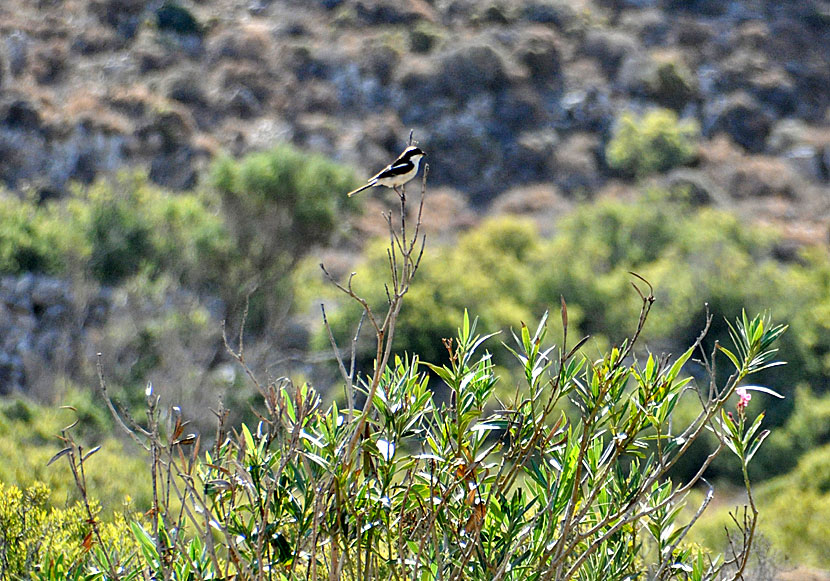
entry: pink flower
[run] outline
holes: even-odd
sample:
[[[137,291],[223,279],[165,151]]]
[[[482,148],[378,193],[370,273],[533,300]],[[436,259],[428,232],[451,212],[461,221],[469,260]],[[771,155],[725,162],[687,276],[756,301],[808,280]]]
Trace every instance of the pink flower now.
[[[745,388],[739,388],[735,391],[739,397],[739,400],[735,408],[741,413],[746,408],[752,396]]]

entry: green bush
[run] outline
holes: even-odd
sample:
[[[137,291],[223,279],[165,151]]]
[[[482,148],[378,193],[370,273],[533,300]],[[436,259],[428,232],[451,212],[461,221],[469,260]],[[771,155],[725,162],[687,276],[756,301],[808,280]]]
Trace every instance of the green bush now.
[[[152,275],[168,272],[179,278],[184,285],[198,287],[202,285],[215,286],[221,284],[222,278],[220,272],[230,259],[232,249],[226,226],[221,218],[204,198],[195,194],[172,194],[149,184],[144,176],[137,174],[123,174],[114,182],[98,182],[87,190],[80,192],[70,203],[82,231],[86,232],[90,249],[89,267],[98,279],[107,284],[118,283],[127,277],[146,270]]]
[[[52,456],[70,470],[87,517],[82,555],[68,567],[51,567],[49,575],[91,579],[152,578],[179,579],[258,578],[275,572],[281,581],[308,579],[449,579],[498,581],[529,578],[622,580],[646,576],[709,580],[744,574],[758,516],[747,467],[768,434],[741,382],[775,363],[777,341],[786,328],[763,316],[741,316],[730,328],[733,342],[715,355],[735,372],[722,382],[709,366],[704,390],[694,390],[683,369],[697,349],[696,342],[677,357],[640,356],[636,347],[655,297],[641,293],[639,317],[630,337],[590,358],[580,352],[565,303],[560,306],[561,344],[551,345],[546,313],[534,330],[522,321],[502,349],[517,361],[519,379],[499,395],[497,370],[488,342],[493,335],[481,335],[465,310],[454,338],[441,340],[447,355],[443,362],[422,363],[417,353],[391,354],[401,307],[421,266],[421,240],[417,227],[392,231],[385,279],[372,281],[386,296],[386,304],[371,305],[350,279],[335,286],[363,309],[377,358],[364,373],[337,354],[347,403],[324,406],[320,395],[309,384],[296,385],[286,378],[260,383],[240,352],[233,354],[262,397],[257,426],[231,430],[220,410],[216,440],[203,449],[178,407],[165,408],[153,388],[145,390],[146,423],[139,427],[128,417],[116,417],[148,455],[152,500],[146,518],[130,521],[132,547],[107,543],[92,496],[95,486],[92,470],[103,449],[92,456],[75,440],[74,427],[62,429],[62,449]],[[743,541],[732,545],[734,559],[725,563],[685,539],[693,522],[681,517],[687,492],[698,482],[711,458],[728,449],[737,459],[748,501],[745,520],[736,524]],[[534,292],[524,261],[538,260],[541,244],[529,224],[500,221],[461,240],[459,257],[474,253],[475,261],[453,264],[475,283],[464,290],[500,316],[509,315],[477,288],[490,277],[521,295]],[[718,435],[719,445],[690,478],[671,478],[669,472],[708,427]],[[9,407],[8,423],[31,423],[38,414],[22,405]],[[697,415],[682,423],[675,413],[682,399],[697,407]],[[449,397],[441,403],[429,383],[440,384]],[[68,553],[55,550],[51,562],[66,563]],[[741,397],[732,412],[732,395]]]
[[[655,109],[641,116],[626,112],[618,119],[611,139],[606,148],[606,158],[609,166],[635,176],[642,176],[687,164],[696,157],[696,142],[699,136],[699,126],[692,120],[679,120],[675,112],[665,109]]]
[[[416,352],[432,362],[448,357],[440,340],[451,335],[454,322],[468,306],[476,311],[487,328],[505,330],[567,297],[573,336],[592,335],[587,347],[594,352],[622,340],[632,329],[638,310],[638,297],[631,287],[633,270],[653,284],[657,305],[641,338],[648,349],[674,351],[695,340],[709,313],[713,316],[711,330],[703,346],[710,352],[716,339],[723,345],[730,340],[726,320],[739,316],[743,307],[756,311],[768,310],[776,319],[789,321],[792,331],[780,340],[780,354],[789,365],[763,371],[756,380],[761,384],[784,385],[788,399],[768,401],[768,421],[782,426],[801,396],[794,393],[796,385],[809,385],[816,393],[825,393],[830,371],[830,254],[822,247],[805,248],[797,261],[781,262],[775,258],[778,235],[770,229],[744,225],[735,214],[685,203],[653,190],[634,202],[607,200],[584,204],[560,219],[551,238],[543,239],[530,222],[505,217],[484,221],[476,230],[460,234],[453,244],[434,248],[426,255],[400,316],[394,347],[401,352]],[[307,276],[297,282],[305,299],[325,297],[331,326],[341,344],[350,339],[349,323],[359,310],[322,290],[318,264],[303,269]],[[371,244],[353,285],[375,306],[385,304],[385,291],[370,284],[386,269],[387,259],[381,243]],[[792,465],[763,450],[753,465],[753,477],[770,478]],[[717,460],[710,474],[740,478],[728,463]],[[364,366],[370,366],[375,354],[367,342],[357,345]],[[323,351],[329,348],[328,335],[322,327],[316,331],[314,345]],[[784,452],[793,464],[808,447],[793,446]],[[702,458],[691,453],[688,464],[677,464],[684,475]],[[497,351],[493,356],[498,365],[509,366],[510,361]],[[705,446],[695,449],[695,454],[706,454]]]
[[[441,339],[453,336],[457,322],[468,308],[480,314],[481,323],[491,329],[507,331],[518,321],[530,321],[536,310],[532,257],[538,254],[543,243],[531,221],[519,221],[509,218],[498,218],[486,222],[476,229],[460,236],[457,244],[432,249],[423,259],[418,278],[413,284],[397,325],[395,349],[400,352],[417,353],[426,361],[442,361],[448,356]],[[354,286],[374,306],[378,307],[386,302],[385,289],[376,283],[388,267],[388,260],[383,241],[378,240],[367,248],[366,260],[354,282]],[[336,337],[345,342],[352,331],[350,327],[358,310],[351,303],[331,311],[330,321]],[[321,350],[330,348],[327,332],[320,328],[314,345]],[[370,364],[374,353],[367,343],[363,343],[363,363]],[[502,353],[499,359],[503,364],[509,361],[509,357]],[[305,279],[297,283],[306,286],[313,283]],[[317,265],[313,275],[320,274]]]
[[[708,398],[689,395],[701,414],[687,425],[673,425],[673,411],[691,379],[680,375],[694,348],[674,360],[653,358],[629,364],[634,342],[610,350],[592,362],[574,353],[550,356],[545,318],[534,332],[523,324],[509,350],[519,361],[524,379],[509,398],[496,400],[497,375],[483,337],[465,312],[446,365],[421,364],[417,356],[395,358],[391,365],[354,379],[370,391],[365,408],[323,407],[319,394],[307,384],[296,387],[287,380],[259,385],[264,404],[256,430],[247,426],[215,442],[201,460],[187,447],[195,443],[174,411],[168,430],[159,428],[164,413],[154,395],[147,395],[149,430],[134,434],[151,453],[151,479],[158,494],[148,517],[129,523],[133,538],[111,546],[85,535],[96,550],[83,554],[65,574],[105,573],[104,580],[141,571],[154,578],[217,579],[219,572],[251,578],[265,564],[285,581],[334,576],[345,580],[391,578],[486,580],[536,578],[548,573],[560,579],[580,578],[622,580],[676,567],[701,580],[715,580],[723,570],[743,570],[751,541],[737,546],[737,564],[723,567],[705,550],[684,540],[689,529],[681,516],[686,491],[701,477],[676,483],[665,473],[709,423],[745,468],[767,434],[758,432],[764,414],[751,418],[746,405],[726,414],[725,403],[742,379],[773,360],[773,343],[783,330],[761,317],[736,322],[735,376]],[[427,367],[452,393],[447,405],[436,402],[428,386]],[[64,564],[74,545],[49,552]],[[755,530],[755,504],[743,531]],[[80,450],[68,439],[78,467]],[[117,516],[108,530],[124,530]],[[78,513],[69,530],[84,522]]]
[[[63,223],[58,214],[26,200],[22,200],[11,194],[0,192],[0,272],[8,274],[19,274],[25,272],[33,272],[53,274],[62,272],[65,267],[65,249],[75,246],[75,251],[83,254],[85,247],[72,223]]]
[[[88,513],[84,505],[79,502],[65,508],[53,507],[49,501],[51,495],[48,487],[40,482],[23,488],[0,481],[0,579],[33,579],[54,581],[72,579],[96,579],[91,573],[81,577],[73,576],[81,571],[77,567],[88,559],[90,550],[97,541],[92,539]],[[100,526],[101,539],[113,551],[124,553],[134,552],[136,545],[128,531],[126,518],[119,515],[110,518]],[[93,502],[90,506],[94,518],[98,518],[100,510],[98,504]]]
[[[202,28],[195,16],[187,9],[176,2],[170,1],[166,1],[163,5],[156,9],[155,13],[157,26],[160,30],[173,32],[178,34],[187,35],[201,35]]]
[[[178,277],[182,284],[196,288],[203,286],[215,288],[223,279],[221,272],[233,253],[226,226],[204,197],[196,194],[172,194],[149,184],[145,175],[122,173],[113,181],[102,180],[85,189],[77,188],[70,198],[40,205],[10,197],[0,197],[0,271],[14,274],[29,271],[63,275],[75,267],[90,272],[104,284],[116,284],[140,272],[147,272],[154,276],[166,271]]]
[[[291,293],[289,275],[300,259],[316,245],[328,243],[345,224],[345,215],[357,208],[357,202],[343,195],[357,185],[352,171],[320,155],[303,152],[289,145],[280,145],[268,151],[252,153],[239,160],[226,156],[218,159],[211,169],[211,183],[219,194],[238,255],[233,267],[224,273],[229,283],[235,287],[236,297],[227,297],[237,312],[250,289],[258,289],[249,297],[249,325],[252,330],[262,330],[267,323],[269,313],[282,312]]]

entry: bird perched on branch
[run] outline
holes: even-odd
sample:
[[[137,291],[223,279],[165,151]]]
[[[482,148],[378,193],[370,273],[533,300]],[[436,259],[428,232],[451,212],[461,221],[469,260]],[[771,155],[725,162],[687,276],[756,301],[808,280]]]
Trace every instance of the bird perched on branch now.
[[[415,146],[411,146],[406,148],[402,154],[392,163],[368,180],[367,184],[359,188],[348,193],[349,197],[364,190],[376,186],[385,186],[394,189],[400,196],[400,192],[396,189],[414,178],[418,171],[421,159],[426,155],[421,149]]]

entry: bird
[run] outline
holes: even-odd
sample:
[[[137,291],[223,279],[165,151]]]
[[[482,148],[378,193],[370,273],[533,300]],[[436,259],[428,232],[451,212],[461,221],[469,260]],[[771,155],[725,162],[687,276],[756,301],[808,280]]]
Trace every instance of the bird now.
[[[421,159],[427,155],[419,147],[413,146],[408,146],[396,160],[368,180],[367,184],[348,193],[349,197],[369,188],[377,186],[385,186],[394,189],[400,196],[400,193],[397,188],[408,182],[415,177],[418,171]]]

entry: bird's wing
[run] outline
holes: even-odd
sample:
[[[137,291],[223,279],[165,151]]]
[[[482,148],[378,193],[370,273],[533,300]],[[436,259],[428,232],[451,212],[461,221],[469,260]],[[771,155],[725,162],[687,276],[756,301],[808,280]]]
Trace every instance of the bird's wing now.
[[[412,162],[397,160],[387,167],[373,177],[373,180],[395,177],[405,174],[413,168]]]

